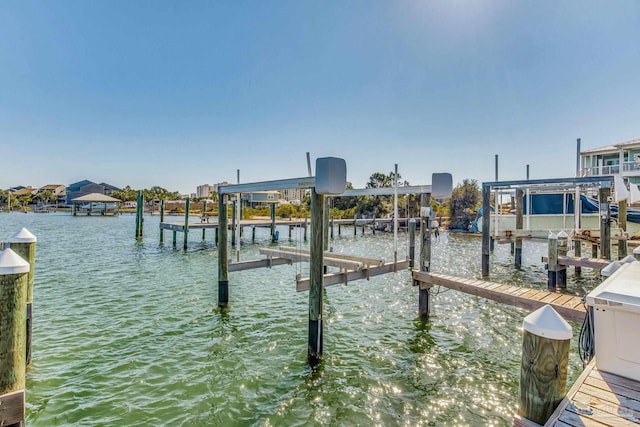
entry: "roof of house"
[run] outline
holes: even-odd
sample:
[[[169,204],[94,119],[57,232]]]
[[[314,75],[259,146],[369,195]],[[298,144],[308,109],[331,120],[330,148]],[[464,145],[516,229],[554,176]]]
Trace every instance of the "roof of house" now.
[[[64,185],[60,184],[49,184],[44,186],[43,186],[39,189],[42,190],[54,190],[60,187],[65,187]]]
[[[120,191],[121,189],[112,185],[108,184],[103,182],[103,183],[98,184],[102,186],[106,189],[108,189],[112,191]]]
[[[593,154],[610,152],[619,150],[623,148],[627,148],[637,146],[640,148],[640,139],[635,139],[633,140],[627,141],[620,143],[581,151],[581,154]]]
[[[69,189],[73,189],[75,188],[79,189],[79,188],[88,184],[96,184],[91,181],[87,180],[83,180],[78,182],[73,183],[68,186]]]
[[[29,194],[36,194],[34,193],[38,190],[37,189],[29,187],[25,187],[27,188],[22,188],[11,193],[15,196],[19,196]]]
[[[98,193],[91,193],[86,195],[72,199],[73,202],[97,202],[101,203],[112,202],[120,202],[121,200],[110,196]]]

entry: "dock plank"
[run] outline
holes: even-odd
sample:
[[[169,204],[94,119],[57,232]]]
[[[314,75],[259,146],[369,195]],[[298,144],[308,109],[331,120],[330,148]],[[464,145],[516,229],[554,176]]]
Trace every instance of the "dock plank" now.
[[[560,293],[534,289],[525,289],[515,286],[476,280],[469,284],[469,279],[435,273],[421,272],[414,269],[413,274],[414,283],[420,284],[425,283],[432,285],[440,285],[445,287],[492,300],[501,303],[529,310],[534,310],[543,306],[549,301],[551,306],[564,318],[571,321],[580,322],[584,320],[585,309],[580,304],[581,298],[574,296],[567,296]],[[562,297],[563,304],[555,303]],[[575,304],[581,307],[574,308]]]
[[[636,381],[597,370],[595,359],[590,362],[544,427],[589,426],[627,426],[640,424],[640,383]],[[588,411],[578,411],[572,402],[580,403]]]

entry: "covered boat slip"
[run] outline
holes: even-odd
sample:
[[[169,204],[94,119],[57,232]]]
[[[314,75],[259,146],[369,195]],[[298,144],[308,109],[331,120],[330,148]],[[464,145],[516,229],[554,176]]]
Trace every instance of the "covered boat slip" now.
[[[104,194],[96,193],[92,193],[72,199],[72,214],[75,216],[79,215],[96,216],[114,216],[118,214],[118,211],[121,200]]]
[[[613,200],[612,189],[615,180],[613,176],[604,177],[600,176],[511,181],[484,182],[482,186],[482,277],[489,276],[489,259],[495,240],[512,243],[512,251],[515,256],[515,264],[518,268],[521,263],[523,238],[544,238],[560,231],[567,232],[574,241],[581,241],[585,236],[593,240],[602,258],[611,259],[611,240],[618,240],[618,258],[626,257],[629,232],[635,230],[639,223],[626,221],[638,221],[640,216],[634,209],[628,217],[627,200],[620,200],[616,209],[612,209]],[[507,215],[491,212],[491,198],[498,207],[506,195],[511,197],[510,206]],[[586,194],[597,194],[598,200],[582,197]],[[579,243],[575,252],[576,257],[581,257]],[[560,212],[559,216],[556,212],[545,212],[552,209]],[[583,215],[584,210],[592,213]]]

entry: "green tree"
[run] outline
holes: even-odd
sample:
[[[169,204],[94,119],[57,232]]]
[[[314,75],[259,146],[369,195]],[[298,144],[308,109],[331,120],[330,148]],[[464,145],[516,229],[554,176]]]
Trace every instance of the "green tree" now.
[[[453,189],[450,203],[451,221],[449,227],[451,229],[460,229],[467,230],[474,219],[475,215],[481,204],[481,191],[477,181],[472,179],[465,179]]]
[[[137,191],[133,189],[129,186],[127,185],[124,189],[115,191],[112,194],[112,196],[122,201],[123,202],[129,202],[136,201],[137,197]]]

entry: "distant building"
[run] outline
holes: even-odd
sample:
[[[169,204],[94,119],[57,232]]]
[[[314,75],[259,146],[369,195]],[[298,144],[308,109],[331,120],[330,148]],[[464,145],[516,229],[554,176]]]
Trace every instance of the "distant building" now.
[[[242,200],[245,205],[249,207],[254,208],[261,206],[274,204],[278,203],[278,200],[280,195],[279,191],[257,191],[259,192],[243,193],[242,196]]]
[[[290,189],[280,190],[280,198],[294,204],[299,204],[303,200],[306,190],[302,188],[294,188]]]
[[[204,185],[197,186],[196,193],[195,197],[201,198],[205,197],[206,198],[211,197],[211,195],[216,193],[219,186],[231,185],[231,183],[224,181],[219,183],[211,185],[207,184],[202,184]]]
[[[55,198],[49,201],[50,203],[65,204],[66,202],[66,187],[61,184],[50,184],[42,187],[38,189],[38,193],[41,193],[45,191],[49,190],[54,194]]]
[[[120,191],[120,189],[116,187],[109,184],[103,183],[97,184],[91,181],[87,180],[83,180],[69,185],[66,189],[66,204],[71,204],[71,200],[80,197],[93,193],[97,193],[107,195],[111,195],[115,191]]]
[[[629,183],[638,185],[640,182],[640,139],[637,139],[629,141],[588,150],[581,151],[580,156],[580,162],[581,176],[619,176]]]
[[[208,184],[205,184],[197,186],[196,192],[196,196],[199,198],[206,197],[210,197],[211,193],[215,192],[216,191],[215,186],[213,186]]]
[[[39,191],[35,188],[28,186],[30,187],[24,187],[20,186],[18,187],[13,187],[17,189],[12,190],[8,191],[15,197],[17,197],[30,194],[30,195],[34,195]]]

